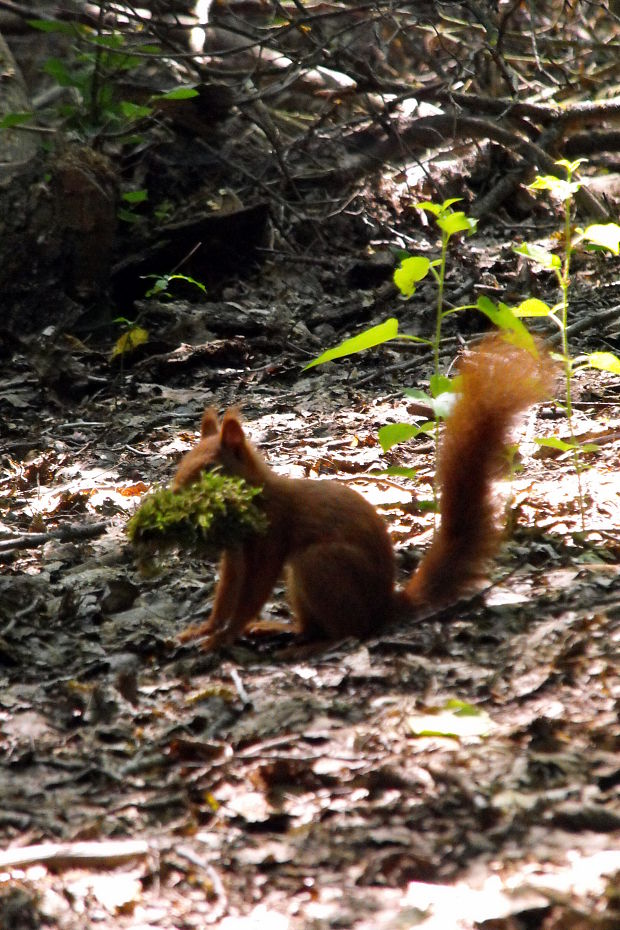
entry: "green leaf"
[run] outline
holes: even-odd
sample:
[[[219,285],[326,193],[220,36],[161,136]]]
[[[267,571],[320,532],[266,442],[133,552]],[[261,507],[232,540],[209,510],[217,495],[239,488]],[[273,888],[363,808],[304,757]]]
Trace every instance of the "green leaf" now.
[[[577,441],[566,441],[562,440],[557,437],[547,437],[540,439],[534,439],[535,443],[540,446],[555,449],[563,452],[576,451],[583,453],[595,452],[599,450],[599,446],[595,443],[581,443]]]
[[[573,174],[579,168],[581,164],[587,163],[588,159],[584,158],[579,158],[573,161],[570,161],[566,159],[560,159],[555,161],[554,163],[559,166],[565,168],[569,176]]]
[[[426,201],[415,204],[416,207],[432,214],[437,217],[441,214],[442,210],[441,206],[438,205],[431,202]]]
[[[430,347],[433,345],[431,339],[419,337],[408,334],[398,334],[397,339],[404,341],[410,341],[419,344],[423,344]]]
[[[464,198],[456,197],[444,200],[442,204],[436,204],[428,201],[417,203],[415,206],[428,212],[437,217],[439,217],[447,213],[453,204],[461,201]]]
[[[146,189],[131,191],[127,192],[122,195],[122,199],[129,203],[134,204],[141,203],[148,200],[148,192]]]
[[[454,383],[451,379],[444,375],[439,374],[435,374],[431,376],[429,384],[432,397],[436,400],[439,397],[454,390]]]
[[[146,279],[154,279],[155,282],[151,288],[146,292],[145,297],[150,298],[159,294],[163,293],[167,290],[169,281],[169,276],[165,275],[161,276],[153,275],[146,275]]]
[[[129,51],[120,51],[116,52],[108,52],[105,58],[105,65],[109,71],[125,71],[134,70],[140,66],[143,60]],[[110,89],[112,96],[112,89]]]
[[[166,294],[172,281],[177,280],[183,281],[197,287],[206,295],[207,291],[205,285],[191,277],[181,274],[171,274],[167,275],[150,275],[142,276],[146,279],[154,279],[155,283],[146,293],[144,297],[149,298],[162,294]]]
[[[476,706],[458,699],[454,698],[448,700],[444,705],[444,709],[450,710],[457,715],[462,716],[466,716],[479,717],[486,714],[486,712],[481,710]]]
[[[417,427],[418,431],[418,434],[422,435],[435,433],[436,425],[436,420],[430,420],[424,422]]]
[[[412,256],[403,260],[398,268],[394,271],[393,278],[394,282],[404,296],[411,297],[415,291],[415,283],[423,279],[428,273],[430,265],[429,259],[419,256]]]
[[[620,360],[617,356],[610,352],[595,352],[586,356],[588,366],[600,370],[608,371],[616,375],[620,375]]]
[[[151,107],[135,104],[129,101],[120,101],[119,108],[123,116],[128,119],[139,119],[147,117],[151,115],[153,111]]]
[[[206,296],[207,292],[206,286],[201,282],[189,276],[181,274],[172,274],[168,276],[168,281],[180,280],[190,284],[196,287],[201,290]]]
[[[115,344],[111,353],[111,359],[121,355],[127,354],[133,351],[139,346],[148,342],[149,335],[147,331],[141,327],[137,326],[133,326],[119,337]]]
[[[45,62],[42,69],[53,78],[56,82],[62,86],[73,86],[77,83],[76,79],[68,70],[63,62],[59,58],[50,57]]]
[[[587,227],[583,232],[583,239],[594,245],[600,246],[607,249],[617,255],[620,254],[620,226],[615,223],[609,223],[605,224],[593,224]]]
[[[543,301],[537,298],[528,298],[515,307],[509,308],[516,317],[545,317],[554,312],[554,308],[552,308]],[[500,307],[505,305],[500,304]]]
[[[437,224],[444,233],[449,237],[460,232],[467,232],[471,235],[477,229],[477,220],[473,218],[467,217],[463,211],[458,211],[441,216],[437,220]]]
[[[514,248],[515,253],[522,255],[549,270],[557,270],[561,269],[561,261],[558,256],[541,247],[534,244],[525,243]]]
[[[411,424],[399,423],[397,424],[389,424],[381,428],[378,433],[378,438],[381,446],[384,453],[397,444],[410,440],[426,430],[421,427],[415,426]]]
[[[27,20],[28,25],[37,30],[48,33],[60,33],[74,37],[80,34],[84,35],[87,32],[86,27],[75,23],[52,20],[35,19]]]
[[[493,722],[490,717],[485,711],[459,701],[449,701],[441,708],[431,709],[431,713],[411,715],[408,719],[409,729],[412,735],[420,737],[428,737],[437,736],[458,739],[485,736],[489,734],[494,726]]]
[[[432,406],[433,402],[433,398],[429,394],[424,391],[420,389],[404,388],[403,393],[406,397],[426,403]]]
[[[26,123],[33,119],[33,113],[23,112],[13,112],[5,115],[0,121],[0,129],[9,129]]]
[[[141,222],[140,217],[135,214],[129,210],[121,208],[117,212],[118,220],[132,224],[136,224]]]
[[[362,351],[381,344],[394,338],[398,335],[398,321],[394,318],[390,318],[384,322],[368,329],[356,336],[346,340],[337,346],[326,351],[305,366],[304,371],[321,364]]]
[[[524,325],[505,304],[500,304],[497,308],[489,298],[482,296],[477,301],[478,309],[483,313],[500,329],[509,342],[528,351],[533,354],[537,354],[536,346],[532,336]]]
[[[414,480],[417,474],[417,469],[400,466],[391,466],[382,470],[372,470],[371,475],[379,477],[383,476],[398,477],[402,477]]]
[[[124,47],[126,43],[124,36],[119,33],[94,35],[91,40],[93,44],[103,48],[116,51]]]
[[[431,499],[426,499],[428,500],[418,498],[416,501],[417,508],[419,512],[426,513],[439,513],[439,508],[438,504],[435,500]]]
[[[569,442],[562,440],[558,437],[546,437],[544,438],[535,438],[534,442],[540,446],[555,449],[562,451],[571,451],[578,448],[579,444],[576,442]]]
[[[528,185],[528,189],[534,191],[539,190],[548,191],[552,197],[563,202],[571,199],[581,186],[581,182],[573,182],[561,179],[552,175],[538,176],[533,183]]]
[[[194,87],[188,86],[176,88],[166,93],[157,96],[153,99],[178,100],[183,100],[193,98],[199,96],[199,92]]]

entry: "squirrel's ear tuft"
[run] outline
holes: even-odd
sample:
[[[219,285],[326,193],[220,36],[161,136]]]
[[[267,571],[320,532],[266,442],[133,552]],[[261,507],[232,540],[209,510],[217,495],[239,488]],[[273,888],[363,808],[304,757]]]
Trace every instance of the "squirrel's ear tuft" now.
[[[217,433],[219,429],[218,419],[217,414],[214,408],[210,407],[211,408],[206,408],[203,414],[201,422],[201,438],[206,438]]]
[[[221,444],[235,452],[241,450],[245,444],[245,436],[242,425],[239,420],[237,411],[233,409],[229,409],[225,414],[222,421],[221,432]]]

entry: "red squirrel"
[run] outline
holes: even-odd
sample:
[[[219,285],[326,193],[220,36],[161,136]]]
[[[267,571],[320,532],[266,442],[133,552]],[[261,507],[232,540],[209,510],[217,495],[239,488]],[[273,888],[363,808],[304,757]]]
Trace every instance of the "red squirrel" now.
[[[285,566],[288,571],[288,593],[299,631],[309,636],[332,639],[353,635],[361,638],[379,630],[393,615],[446,605],[468,589],[498,545],[500,533],[495,520],[492,484],[500,469],[507,435],[518,413],[547,396],[552,379],[550,358],[541,350],[533,354],[492,335],[460,360],[461,392],[446,420],[440,445],[438,467],[441,525],[419,566],[401,590],[395,590],[395,556],[387,527],[372,505],[354,490],[332,481],[291,479],[277,475],[247,438],[235,410],[227,410],[220,424],[213,408],[203,412],[200,442],[181,459],[172,487],[178,489],[193,482],[203,469],[219,466],[224,474],[238,476],[263,489],[258,501],[268,518],[267,534],[253,537],[223,552],[213,610],[208,620],[181,633],[181,641],[206,636],[203,646],[208,650],[233,641],[256,620]]]

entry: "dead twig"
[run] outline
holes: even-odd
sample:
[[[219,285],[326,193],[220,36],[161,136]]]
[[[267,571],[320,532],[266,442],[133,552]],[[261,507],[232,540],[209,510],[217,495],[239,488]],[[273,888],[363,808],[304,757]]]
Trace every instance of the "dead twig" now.
[[[0,541],[0,553],[4,554],[19,550],[34,548],[45,544],[53,539],[63,542],[79,541],[96,537],[104,533],[109,526],[109,522],[101,522],[96,524],[70,525],[61,527],[42,533],[30,533],[12,536]]]
[[[46,843],[0,851],[0,869],[12,869],[23,868],[36,864],[42,864],[54,868],[66,868],[74,866],[112,868],[137,858],[144,858],[151,851],[146,841],[102,841],[100,842]]]

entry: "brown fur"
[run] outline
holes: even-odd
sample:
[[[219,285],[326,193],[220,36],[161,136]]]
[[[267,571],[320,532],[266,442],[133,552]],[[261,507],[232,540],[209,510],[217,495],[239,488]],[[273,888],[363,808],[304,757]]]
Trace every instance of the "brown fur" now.
[[[492,502],[492,481],[499,469],[508,432],[518,413],[547,394],[551,380],[551,367],[546,354],[533,355],[490,336],[474,351],[461,362],[462,392],[446,423],[440,450],[438,473],[441,501],[441,526],[423,561],[401,593],[394,592],[395,562],[391,541],[385,525],[372,506],[357,493],[335,482],[285,478],[275,474],[248,440],[235,410],[227,410],[219,426],[215,411],[207,409],[202,418],[200,442],[180,462],[173,485],[176,489],[193,482],[204,468],[217,467],[264,489],[259,499],[270,524],[266,535],[252,538],[223,553],[214,605],[209,620],[182,633],[182,640],[207,635],[206,649],[234,640],[257,618],[284,567],[288,570],[289,596],[300,632],[333,639],[349,635],[364,636],[379,629],[392,614],[397,601],[412,611],[452,601],[471,584],[499,543]]]

